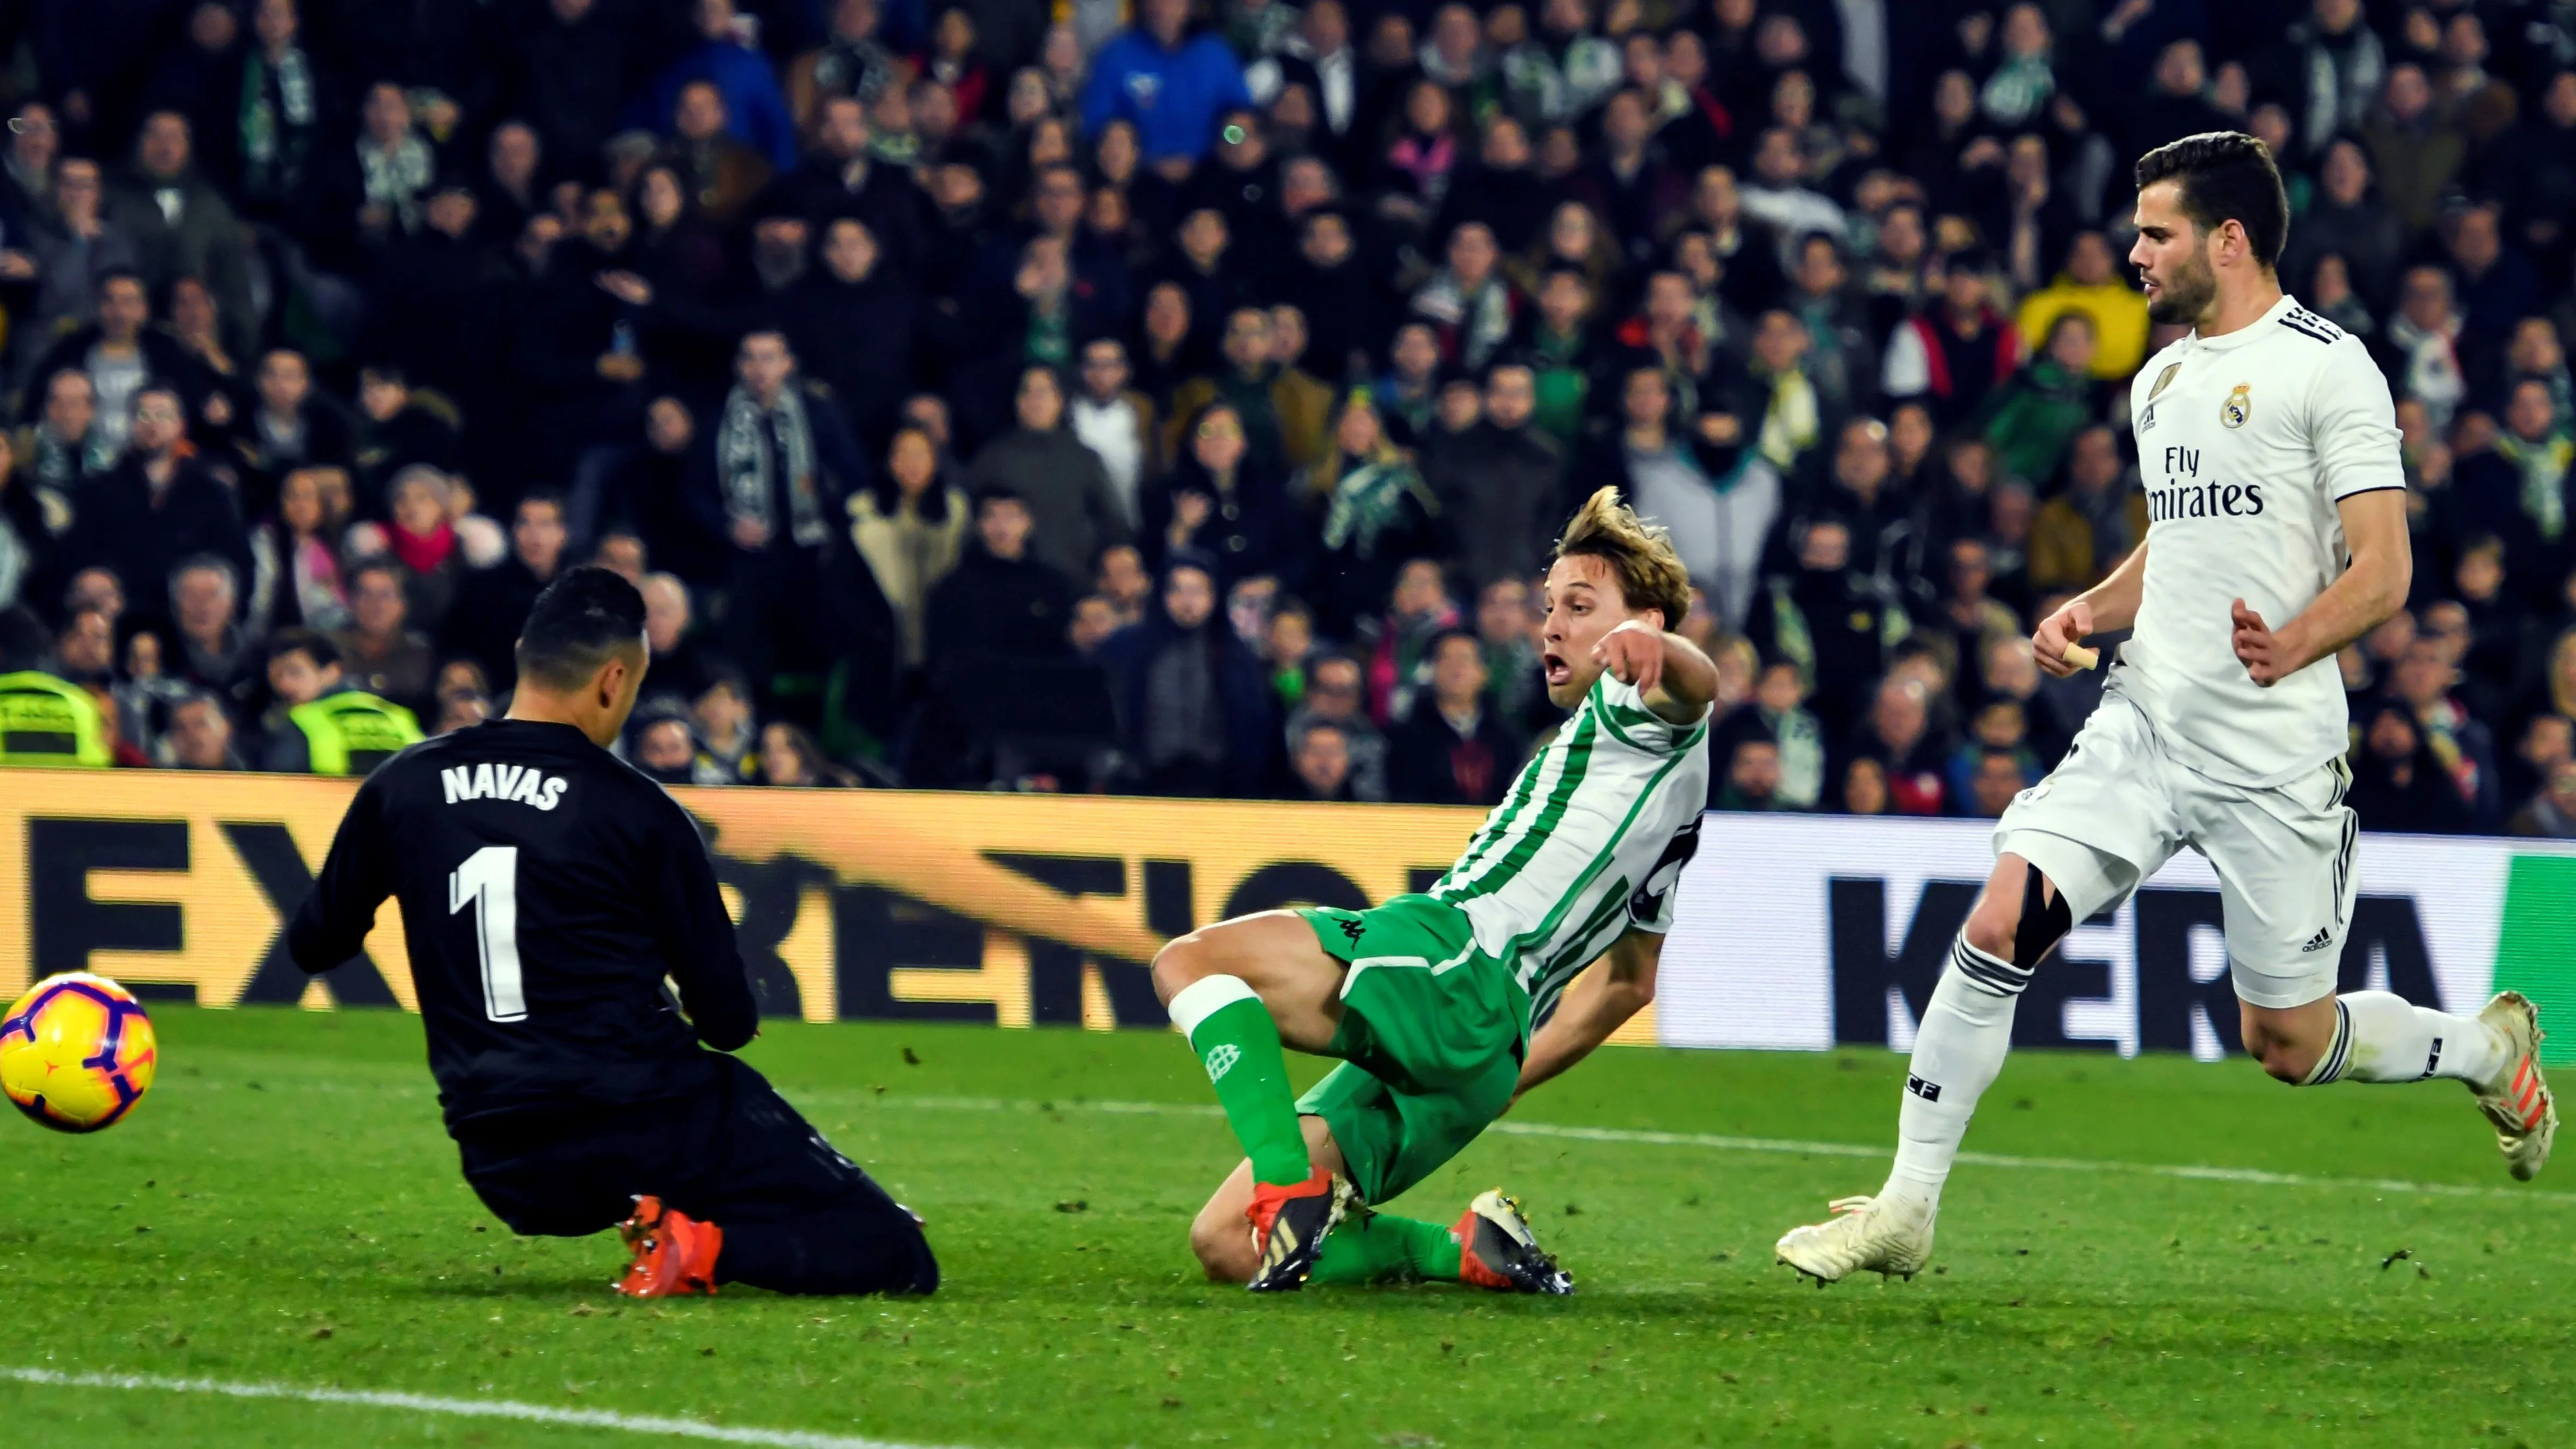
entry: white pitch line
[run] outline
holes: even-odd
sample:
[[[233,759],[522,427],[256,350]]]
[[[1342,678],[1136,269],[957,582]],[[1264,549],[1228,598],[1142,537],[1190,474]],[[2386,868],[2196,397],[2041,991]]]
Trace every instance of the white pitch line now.
[[[2192,1181],[2427,1196],[2506,1199],[2521,1202],[2576,1203],[2576,1193],[2389,1179],[2332,1177],[2197,1164],[2167,1164],[1961,1152],[1958,1163],[2004,1169],[2136,1174]],[[1888,1159],[1891,1149],[1856,1144],[1565,1125],[1504,1119],[1489,1126],[1490,1132],[1521,1137],[1783,1155]],[[1067,1110],[1123,1115],[1222,1116],[1222,1109],[1213,1105],[1117,1101],[1039,1101],[1023,1099],[891,1095],[873,1099],[878,1105],[944,1110],[1008,1111]]]
[[[606,1410],[574,1410],[507,1400],[464,1399],[390,1391],[354,1390],[144,1375],[66,1372],[39,1368],[0,1366],[0,1382],[88,1389],[145,1390],[385,1409],[421,1414],[495,1419],[787,1449],[930,1449],[926,1446],[816,1432],[725,1426],[684,1418],[624,1414]]]

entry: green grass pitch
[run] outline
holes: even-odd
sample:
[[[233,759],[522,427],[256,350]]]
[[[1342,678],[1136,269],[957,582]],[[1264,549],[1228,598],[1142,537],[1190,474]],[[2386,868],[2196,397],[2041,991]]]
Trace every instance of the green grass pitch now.
[[[733,1290],[716,1299],[621,1307],[605,1287],[620,1263],[614,1240],[515,1240],[464,1189],[437,1119],[416,1020],[392,1014],[162,1009],[160,1082],[131,1121],[91,1139],[0,1120],[0,1367],[418,1393],[985,1449],[1182,1443],[1891,1445],[2360,1443],[2547,1446],[2576,1442],[2576,1181],[2510,1184],[2465,1093],[2452,1084],[2287,1091],[2249,1067],[2050,1053],[2016,1057],[1989,1096],[1969,1147],[2035,1163],[1963,1165],[1946,1199],[1935,1275],[1814,1290],[1771,1262],[1775,1235],[1882,1178],[1885,1159],[1644,1139],[1655,1132],[1884,1145],[1902,1081],[1901,1057],[1606,1051],[1543,1093],[1398,1208],[1447,1219],[1483,1186],[1515,1190],[1581,1285],[1571,1301],[1507,1300],[1440,1286],[1329,1290],[1270,1300],[1196,1281],[1183,1244],[1186,1218],[1237,1155],[1182,1044],[1163,1035],[775,1023],[748,1054],[837,1143],[927,1216],[948,1280],[931,1301],[801,1300]],[[371,1407],[0,1381],[0,1421],[13,1445],[639,1445],[648,1435]],[[2301,1183],[2155,1174],[2136,1163],[2274,1169]],[[2355,1179],[2470,1189],[2445,1195]]]

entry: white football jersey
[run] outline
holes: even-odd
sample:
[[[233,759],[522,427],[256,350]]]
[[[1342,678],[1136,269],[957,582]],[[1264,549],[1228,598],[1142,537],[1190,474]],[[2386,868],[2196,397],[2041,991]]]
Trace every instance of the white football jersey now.
[[[1604,673],[1548,745],[1526,764],[1502,803],[1494,808],[1459,860],[1429,892],[1470,916],[1478,949],[1509,964],[1532,1000],[1532,1024],[1544,1024],[1566,984],[1630,928],[1666,934],[1673,923],[1676,880],[1694,850],[1709,783],[1708,720],[1677,726],[1650,712],[1639,690]]]
[[[2256,685],[2232,648],[2231,602],[2240,598],[2276,631],[2302,612],[2349,564],[2336,501],[2360,492],[2405,487],[2390,389],[2360,341],[2285,296],[2253,324],[2218,337],[2187,336],[2151,358],[2131,382],[2133,427],[2150,516],[2143,596],[2133,638],[2124,645],[2110,683],[2135,699],[2183,765],[2226,783],[2262,789],[2292,781],[2346,751],[2348,722],[2341,678],[2330,656],[2267,688]]]

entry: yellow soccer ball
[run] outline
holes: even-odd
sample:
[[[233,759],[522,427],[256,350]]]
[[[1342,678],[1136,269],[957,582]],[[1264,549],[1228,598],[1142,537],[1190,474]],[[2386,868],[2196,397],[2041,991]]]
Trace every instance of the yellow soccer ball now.
[[[54,1130],[73,1133],[95,1132],[117,1123],[141,1100],[153,1081],[157,1059],[156,1034],[140,1001],[116,982],[90,973],[65,973],[39,982],[0,1018],[0,1089],[26,1116]]]

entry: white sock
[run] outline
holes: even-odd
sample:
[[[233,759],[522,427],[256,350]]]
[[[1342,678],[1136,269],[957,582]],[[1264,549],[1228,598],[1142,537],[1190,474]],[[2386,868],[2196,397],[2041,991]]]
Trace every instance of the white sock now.
[[[1970,945],[1963,936],[1955,942],[1951,962],[1937,984],[1919,1024],[1900,1113],[1899,1140],[1892,1172],[1881,1194],[1935,1204],[1981,1095],[1997,1076],[2009,1050],[2014,1008],[2032,973]]]
[[[2479,1021],[2412,1004],[2392,992],[2362,991],[2338,997],[2337,1029],[2327,1052],[2303,1085],[2319,1085],[2338,1080],[2384,1083],[2413,1082],[2435,1077],[2464,1081],[2482,1091],[2492,1087],[2509,1065],[2509,1045],[2499,1032]]]

